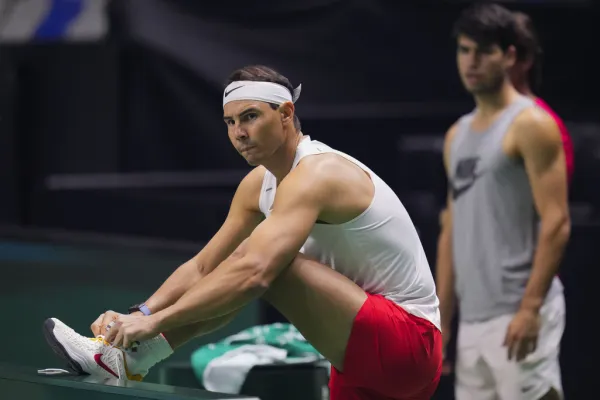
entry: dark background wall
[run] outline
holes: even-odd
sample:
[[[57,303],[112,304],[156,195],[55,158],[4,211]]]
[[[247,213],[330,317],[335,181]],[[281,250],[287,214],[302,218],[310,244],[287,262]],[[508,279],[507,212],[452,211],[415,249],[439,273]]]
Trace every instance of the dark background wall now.
[[[409,207],[414,203],[439,208],[445,183],[438,152],[444,132],[462,114],[474,106],[461,87],[455,68],[451,24],[463,5],[445,3],[365,1],[309,1],[300,6],[229,2],[227,7],[196,4],[190,1],[124,0],[110,6],[111,35],[104,41],[86,44],[41,43],[2,46],[3,90],[4,126],[2,163],[18,162],[12,169],[3,168],[10,195],[3,199],[6,221],[38,225],[59,224],[75,228],[153,234],[144,222],[133,222],[130,208],[119,217],[103,215],[104,206],[91,216],[89,210],[106,201],[146,198],[154,204],[189,203],[198,214],[205,212],[198,202],[220,203],[231,194],[237,179],[204,185],[165,188],[163,183],[141,190],[59,190],[46,181],[55,174],[178,171],[219,171],[248,169],[227,140],[221,117],[221,86],[231,70],[248,64],[263,63],[279,69],[296,84],[303,83],[303,93],[296,107],[306,133],[364,160],[399,192]],[[530,13],[539,27],[545,48],[544,84],[540,93],[571,126],[578,154],[573,201],[586,204],[598,199],[596,188],[584,183],[597,178],[593,154],[598,118],[598,58],[592,57],[589,39],[598,35],[591,12],[584,8],[536,4],[517,7]],[[155,230],[159,234],[184,238],[209,237],[222,219],[224,208],[214,217],[204,216],[197,222],[208,219],[205,232],[178,226]],[[431,209],[413,210],[428,215]],[[142,220],[149,211],[140,210]]]

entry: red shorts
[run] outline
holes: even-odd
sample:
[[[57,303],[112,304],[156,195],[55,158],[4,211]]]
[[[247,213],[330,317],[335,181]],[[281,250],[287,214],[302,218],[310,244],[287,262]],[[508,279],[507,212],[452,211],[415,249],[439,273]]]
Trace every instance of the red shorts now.
[[[346,350],[343,373],[332,368],[329,386],[331,400],[413,400],[430,399],[437,387],[441,375],[442,361],[442,340],[441,333],[431,322],[410,314],[391,301],[379,295],[369,295],[356,316]]]

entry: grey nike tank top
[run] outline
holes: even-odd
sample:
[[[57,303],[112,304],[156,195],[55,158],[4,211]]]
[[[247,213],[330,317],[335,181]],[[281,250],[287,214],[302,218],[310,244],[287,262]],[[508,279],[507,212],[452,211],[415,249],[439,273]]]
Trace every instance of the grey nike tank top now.
[[[539,221],[535,207],[531,188],[522,160],[508,157],[502,149],[503,139],[515,117],[528,107],[535,106],[534,102],[523,95],[504,109],[498,118],[484,131],[475,132],[471,128],[474,112],[463,116],[459,121],[456,133],[451,144],[449,163],[449,182],[453,203],[453,227],[452,238],[455,279],[455,291],[457,295],[461,321],[468,322],[484,321],[500,315],[514,313],[518,309],[530,274],[537,241]],[[556,277],[546,298],[546,302],[562,291],[562,285]]]

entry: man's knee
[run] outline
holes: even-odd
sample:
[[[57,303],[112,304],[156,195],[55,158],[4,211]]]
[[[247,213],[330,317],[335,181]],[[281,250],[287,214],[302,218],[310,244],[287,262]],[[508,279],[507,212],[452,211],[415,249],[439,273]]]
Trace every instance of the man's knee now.
[[[294,258],[289,266],[296,265],[303,262],[310,261],[316,262],[318,261],[309,258],[304,254],[300,252],[299,252]]]
[[[286,282],[288,283],[292,282],[296,280],[300,274],[298,269],[303,268],[304,262],[310,260],[301,253],[298,253],[286,267],[282,268],[278,276],[274,279],[269,288],[262,296],[264,299],[268,299],[271,294],[276,291],[282,286],[286,286]]]
[[[346,288],[345,294],[345,298],[356,298],[363,301],[366,297],[365,291],[355,283],[339,272],[324,264],[302,253],[298,253],[288,266],[285,267],[274,280],[265,294],[263,294],[263,298],[269,301],[272,296],[287,297],[289,294],[299,290],[314,294],[321,295],[339,290],[341,286]]]
[[[316,276],[329,280],[334,277],[329,275],[340,275],[339,273],[334,271],[328,266],[299,252],[296,255],[289,264],[282,269],[279,275],[272,284],[280,283],[285,284],[285,282],[290,283],[298,283],[312,285],[314,282]]]

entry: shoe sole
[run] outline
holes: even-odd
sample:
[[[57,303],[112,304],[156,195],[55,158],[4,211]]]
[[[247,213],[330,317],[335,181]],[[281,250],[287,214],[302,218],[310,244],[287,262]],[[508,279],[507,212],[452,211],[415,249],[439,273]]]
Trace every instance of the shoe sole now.
[[[43,333],[46,340],[56,355],[57,355],[68,363],[70,369],[80,375],[88,375],[82,368],[80,364],[71,358],[66,350],[62,344],[58,341],[54,335],[53,331],[55,327],[55,322],[51,319],[47,319],[43,325]]]

